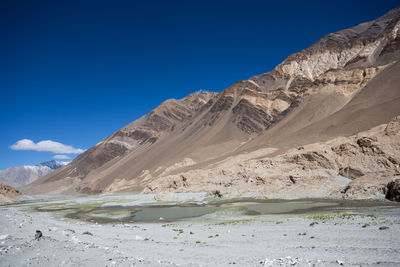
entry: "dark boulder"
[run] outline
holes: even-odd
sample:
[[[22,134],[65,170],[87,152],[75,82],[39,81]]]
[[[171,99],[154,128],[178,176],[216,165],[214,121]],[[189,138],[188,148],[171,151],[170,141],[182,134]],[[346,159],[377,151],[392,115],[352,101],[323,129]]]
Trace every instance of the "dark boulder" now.
[[[393,201],[397,201],[400,202],[400,179],[396,179],[387,184],[386,193],[386,199]]]
[[[41,240],[39,239],[43,237],[43,236],[42,232],[40,230],[36,230],[35,236],[35,240]]]

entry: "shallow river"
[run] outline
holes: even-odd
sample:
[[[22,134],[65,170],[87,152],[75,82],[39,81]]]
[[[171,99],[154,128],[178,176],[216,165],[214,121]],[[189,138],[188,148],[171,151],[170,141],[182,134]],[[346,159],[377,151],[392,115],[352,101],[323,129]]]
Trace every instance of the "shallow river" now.
[[[39,212],[51,212],[58,216],[63,217],[91,222],[104,223],[161,222],[168,222],[199,217],[204,218],[233,217],[268,215],[281,214],[300,214],[330,212],[363,212],[395,209],[400,207],[400,203],[384,201],[360,201],[338,200],[315,199],[295,200],[269,200],[247,199],[235,199],[227,200],[213,199],[197,201],[159,202],[152,202],[140,200],[121,198],[105,198],[99,197],[95,198],[91,197],[69,198],[62,199],[32,200],[22,202],[17,205]]]

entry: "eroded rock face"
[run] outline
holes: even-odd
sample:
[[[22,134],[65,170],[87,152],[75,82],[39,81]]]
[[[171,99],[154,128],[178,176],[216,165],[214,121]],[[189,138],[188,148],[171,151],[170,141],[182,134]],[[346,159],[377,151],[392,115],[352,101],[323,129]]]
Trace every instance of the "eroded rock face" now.
[[[248,100],[242,99],[232,110],[235,117],[234,121],[242,131],[249,134],[256,133],[260,133],[271,125],[273,117],[265,112],[262,108],[257,108],[257,106],[252,105]]]
[[[343,168],[339,168],[339,174],[344,177],[351,179],[355,179],[364,175],[364,174],[361,170],[357,169],[354,169],[350,167],[345,167]]]
[[[398,45],[400,30],[399,15],[400,9],[396,8],[374,21],[363,23],[357,26],[327,35],[310,47],[300,52],[290,56],[275,69],[283,76],[298,76],[306,78],[312,81],[317,77],[331,69],[340,69],[360,61],[365,64],[357,64],[361,67],[378,61],[378,57],[383,55],[384,53],[395,52]]]
[[[22,194],[20,191],[10,186],[8,186],[2,183],[0,183],[0,204],[10,202],[19,199],[19,198]]]
[[[400,179],[395,179],[387,184],[386,191],[387,189],[386,195],[386,199],[393,201],[396,201],[400,202]]]
[[[390,171],[386,172],[372,172],[354,179],[346,186],[340,191],[340,196],[345,199],[385,199],[386,188],[387,184],[392,178],[393,172]]]
[[[315,169],[319,168],[332,169],[334,168],[334,164],[328,159],[326,155],[317,151],[309,151],[311,152],[307,152],[295,155],[288,161],[297,165],[303,166],[302,168],[303,170],[310,169]]]
[[[89,173],[93,169],[99,168],[104,164],[110,160],[122,155],[129,150],[128,148],[120,143],[106,142],[92,148],[80,155],[75,159],[75,165],[73,169],[68,167],[65,168],[71,169],[68,174],[72,176],[83,177]]]
[[[400,116],[398,116],[393,119],[393,120],[389,122],[385,130],[386,135],[391,136],[400,135]]]

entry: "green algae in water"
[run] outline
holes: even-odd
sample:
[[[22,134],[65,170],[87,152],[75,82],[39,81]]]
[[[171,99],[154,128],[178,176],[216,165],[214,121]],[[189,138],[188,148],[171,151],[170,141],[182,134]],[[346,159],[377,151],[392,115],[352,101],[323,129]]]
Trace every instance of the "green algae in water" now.
[[[165,203],[155,203],[129,206],[123,205],[118,205],[116,199],[111,200],[112,205],[102,205],[104,204],[110,204],[104,201],[75,202],[74,200],[67,200],[55,203],[53,202],[39,202],[35,204],[29,203],[29,207],[38,212],[52,212],[58,217],[62,216],[70,219],[81,220],[89,222],[106,223],[126,223],[149,222],[171,222],[184,219],[194,218],[207,215],[207,218],[230,218],[230,220],[250,218],[259,215],[288,214],[313,214],[321,212],[334,213],[339,211],[343,212],[350,211],[363,211],[379,207],[384,208],[399,207],[398,203],[389,202],[369,201],[322,200],[315,199],[297,200],[271,200],[247,199],[217,199],[206,204],[199,202],[186,202],[175,204],[169,202]]]

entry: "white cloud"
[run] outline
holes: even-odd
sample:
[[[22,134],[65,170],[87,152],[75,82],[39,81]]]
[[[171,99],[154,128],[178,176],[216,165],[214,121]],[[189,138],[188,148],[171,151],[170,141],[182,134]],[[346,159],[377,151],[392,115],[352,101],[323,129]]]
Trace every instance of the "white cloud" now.
[[[56,159],[70,159],[70,157],[66,155],[54,155],[53,158]]]
[[[37,143],[34,143],[32,140],[28,139],[23,139],[10,146],[11,149],[16,150],[26,150],[43,151],[56,153],[67,154],[78,154],[84,152],[85,150],[78,148],[73,148],[75,147],[69,145],[65,145],[61,143],[49,140],[44,140]]]

